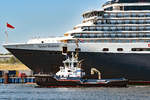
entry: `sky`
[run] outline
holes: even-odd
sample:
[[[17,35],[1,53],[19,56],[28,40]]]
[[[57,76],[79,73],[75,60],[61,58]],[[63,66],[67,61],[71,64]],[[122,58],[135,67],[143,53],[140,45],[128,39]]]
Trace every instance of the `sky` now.
[[[83,18],[82,17],[82,13],[88,11],[101,9],[102,4],[106,2],[106,0],[0,0],[0,53],[7,53],[8,51],[3,48],[1,45],[6,43],[7,38],[5,32],[7,29],[8,33],[8,43],[24,43],[28,41],[30,39],[36,37],[40,37],[59,36],[63,36],[64,33],[68,31],[74,29],[72,28],[78,24],[82,23]],[[15,27],[15,29],[8,29],[6,28],[6,24],[7,22]]]

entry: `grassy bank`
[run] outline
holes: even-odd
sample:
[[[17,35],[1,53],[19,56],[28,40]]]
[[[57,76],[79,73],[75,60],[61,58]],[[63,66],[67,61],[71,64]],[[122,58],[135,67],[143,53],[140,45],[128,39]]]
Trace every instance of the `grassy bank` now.
[[[28,67],[23,64],[17,59],[13,56],[14,57],[12,57],[8,60],[6,60],[0,61],[0,70],[30,70]]]
[[[7,63],[12,64],[21,63],[18,59],[13,56],[9,59],[7,60],[0,60],[0,64],[5,63],[6,63],[9,64]]]

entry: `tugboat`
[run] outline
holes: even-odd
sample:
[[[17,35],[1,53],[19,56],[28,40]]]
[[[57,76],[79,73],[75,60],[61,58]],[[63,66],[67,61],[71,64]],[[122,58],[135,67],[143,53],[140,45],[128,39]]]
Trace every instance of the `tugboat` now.
[[[98,74],[98,79],[88,79],[84,78],[85,74],[85,72],[83,71],[81,66],[82,60],[80,62],[78,59],[77,53],[75,56],[73,52],[72,54],[72,57],[67,56],[67,59],[64,61],[63,62],[64,66],[60,66],[60,70],[54,75],[36,75],[35,78],[37,85],[39,85],[39,87],[127,87],[128,81],[128,80],[124,78],[116,79],[101,79],[101,74],[97,69],[93,68],[91,70],[91,74],[94,74],[96,71]]]

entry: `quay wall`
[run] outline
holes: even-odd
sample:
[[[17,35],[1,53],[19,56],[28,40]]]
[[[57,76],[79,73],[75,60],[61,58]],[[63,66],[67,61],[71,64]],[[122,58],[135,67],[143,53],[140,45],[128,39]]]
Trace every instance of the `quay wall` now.
[[[35,78],[33,77],[20,78],[18,77],[9,77],[8,80],[8,84],[14,84],[27,83],[35,83]],[[0,78],[0,84],[4,84],[5,80],[4,78]]]

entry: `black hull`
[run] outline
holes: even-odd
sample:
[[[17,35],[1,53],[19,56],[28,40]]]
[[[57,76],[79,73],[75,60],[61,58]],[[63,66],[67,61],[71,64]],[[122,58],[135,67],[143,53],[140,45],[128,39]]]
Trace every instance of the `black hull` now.
[[[83,64],[84,68],[83,68],[85,71],[87,75],[87,77],[90,76],[90,71],[93,67],[97,69],[101,72],[103,78],[107,79],[108,78],[119,78],[123,77],[130,80],[135,81],[150,81],[150,54],[133,54],[127,53],[129,54],[117,53],[104,53],[84,52],[80,52],[79,54],[79,58],[84,60]],[[20,61],[26,65],[36,73],[40,73],[38,72],[45,73],[50,73],[54,74],[55,73],[59,70],[59,66],[63,66],[62,62],[65,58],[60,51],[55,52],[53,51],[48,51],[28,50],[24,50],[8,49],[11,53],[15,55]]]

